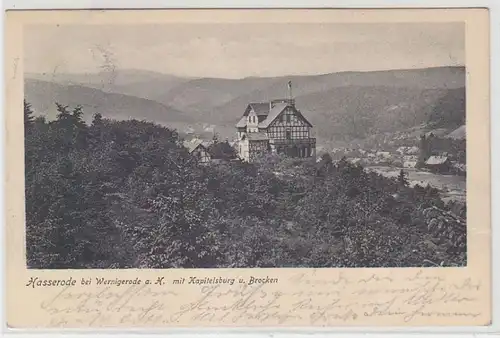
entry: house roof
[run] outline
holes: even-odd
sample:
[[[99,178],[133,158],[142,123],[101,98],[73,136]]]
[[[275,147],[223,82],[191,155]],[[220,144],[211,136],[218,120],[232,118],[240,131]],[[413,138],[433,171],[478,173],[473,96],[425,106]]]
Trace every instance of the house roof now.
[[[303,121],[307,123],[310,127],[313,127],[311,123],[305,118],[300,110],[296,110],[296,111],[299,117],[300,116],[303,120]]]
[[[259,103],[250,103],[249,106],[254,110],[257,115],[267,115],[269,112],[269,103],[261,102]]]
[[[269,139],[266,133],[262,132],[253,132],[251,133],[247,133],[244,137],[248,138],[248,140],[253,141],[258,141],[267,140]]]
[[[252,109],[259,117],[265,116],[265,119],[261,121],[258,125],[259,128],[267,128],[280,114],[289,104],[289,100],[281,99],[283,100],[272,100],[273,106],[271,110],[269,110],[270,104],[269,102],[251,103],[248,105],[242,118],[236,123],[236,128],[245,128],[247,124],[247,116]],[[296,114],[311,127],[313,126],[310,123],[302,114],[299,110],[295,109]]]
[[[269,105],[271,105],[267,102],[255,102],[248,104],[248,105],[243,116],[238,122],[236,125],[236,128],[242,128],[246,127],[247,123],[247,122],[246,118],[252,109],[255,112],[257,116],[267,116],[269,112]]]
[[[193,140],[183,142],[183,145],[188,149],[189,153],[191,153],[197,148],[200,146],[204,147],[205,148],[209,146],[209,142],[198,139],[191,139]]]
[[[431,165],[435,165],[444,164],[448,159],[448,157],[442,156],[431,156],[426,162],[426,164]]]
[[[246,127],[247,122],[246,120],[246,116],[243,116],[238,122],[236,125],[237,128],[242,128]]]
[[[463,125],[453,131],[445,137],[449,138],[462,140],[466,138],[466,127],[467,126]]]
[[[261,128],[267,128],[270,124],[272,122],[277,118],[282,111],[286,108],[288,104],[286,103],[278,103],[270,110],[268,115],[266,119],[263,121],[259,123],[258,127]]]

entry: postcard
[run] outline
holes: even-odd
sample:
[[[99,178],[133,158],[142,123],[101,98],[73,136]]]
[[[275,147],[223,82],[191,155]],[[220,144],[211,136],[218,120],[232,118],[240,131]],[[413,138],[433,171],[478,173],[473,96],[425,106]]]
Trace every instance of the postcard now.
[[[6,11],[6,71],[7,321],[10,328],[95,328],[284,327],[485,326],[491,324],[491,249],[489,128],[489,17],[487,9],[286,9]]]

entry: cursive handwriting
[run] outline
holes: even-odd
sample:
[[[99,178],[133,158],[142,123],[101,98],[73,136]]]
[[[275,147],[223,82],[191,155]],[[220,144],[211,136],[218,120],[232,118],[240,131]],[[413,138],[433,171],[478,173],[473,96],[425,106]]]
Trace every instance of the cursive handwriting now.
[[[455,320],[459,323],[482,316],[480,297],[483,289],[480,282],[470,278],[459,280],[433,276],[422,270],[409,277],[404,278],[393,275],[374,274],[355,279],[343,273],[336,273],[327,278],[316,273],[297,273],[279,283],[242,284],[190,285],[188,290],[174,284],[161,286],[141,284],[133,285],[103,285],[90,288],[65,286],[52,293],[40,305],[40,309],[48,316],[48,326],[135,326],[234,325],[245,326],[268,325],[315,325],[319,326],[377,324],[389,318],[391,324],[422,323],[431,318]]]

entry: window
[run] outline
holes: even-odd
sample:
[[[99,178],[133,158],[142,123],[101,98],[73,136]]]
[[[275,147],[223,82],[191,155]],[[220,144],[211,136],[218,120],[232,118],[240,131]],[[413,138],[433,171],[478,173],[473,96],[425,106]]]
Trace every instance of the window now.
[[[286,139],[291,139],[291,131],[287,130],[286,133]]]
[[[290,123],[291,119],[291,117],[288,113],[286,116],[286,122],[289,123]]]

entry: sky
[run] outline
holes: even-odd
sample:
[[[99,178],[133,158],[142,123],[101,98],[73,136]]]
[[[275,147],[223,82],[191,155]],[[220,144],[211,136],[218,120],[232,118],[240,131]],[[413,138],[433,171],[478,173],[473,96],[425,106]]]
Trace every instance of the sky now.
[[[267,77],[289,75],[308,75],[347,71],[362,71],[421,68],[441,66],[465,65],[465,36],[463,23],[420,23],[342,23],[312,24],[302,23],[284,24],[182,24],[172,23],[157,25],[48,25],[26,26],[24,32],[24,71],[32,73],[54,72],[73,73],[91,73],[114,69],[141,69],[179,76],[194,77],[240,78],[252,76]]]

